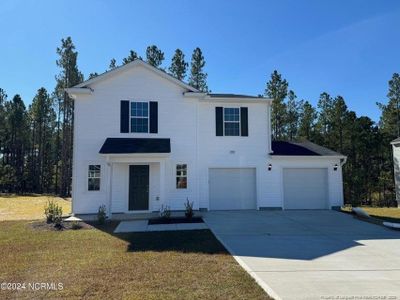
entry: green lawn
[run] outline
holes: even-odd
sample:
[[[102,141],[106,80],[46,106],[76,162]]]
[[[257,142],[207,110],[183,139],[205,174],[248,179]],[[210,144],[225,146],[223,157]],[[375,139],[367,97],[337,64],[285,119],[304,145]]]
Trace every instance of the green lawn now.
[[[117,234],[112,233],[116,223],[112,223],[106,226],[88,229],[57,231],[32,227],[35,222],[23,220],[24,221],[0,221],[0,239],[1,263],[0,282],[17,282],[29,284],[29,282],[62,283],[64,289],[56,291],[39,290],[35,291],[28,290],[14,291],[0,290],[0,299],[17,298],[29,299],[34,298],[63,298],[74,299],[83,298],[118,299],[270,299],[255,282],[237,263],[208,230],[169,232],[160,232]]]
[[[391,208],[385,207],[374,207],[362,206],[362,209],[368,213],[371,217],[378,219],[382,221],[386,221],[391,222],[400,223],[400,208],[390,207]],[[351,208],[341,208],[346,212],[347,212],[351,210]]]

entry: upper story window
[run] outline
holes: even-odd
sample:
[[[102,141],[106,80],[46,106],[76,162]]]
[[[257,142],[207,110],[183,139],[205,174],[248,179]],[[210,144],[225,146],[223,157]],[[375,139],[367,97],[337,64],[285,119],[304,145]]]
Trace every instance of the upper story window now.
[[[224,122],[224,135],[227,136],[239,136],[240,134],[240,109],[238,108],[224,108],[224,114],[223,118]]]
[[[248,118],[249,116],[247,107],[234,108],[230,107],[215,107],[215,121],[216,136],[249,136]]]
[[[91,191],[99,191],[100,189],[101,168],[101,166],[99,165],[89,165],[88,168],[88,190]]]
[[[149,103],[147,102],[131,102],[130,126],[130,130],[131,132],[142,133],[148,133],[149,131]]]

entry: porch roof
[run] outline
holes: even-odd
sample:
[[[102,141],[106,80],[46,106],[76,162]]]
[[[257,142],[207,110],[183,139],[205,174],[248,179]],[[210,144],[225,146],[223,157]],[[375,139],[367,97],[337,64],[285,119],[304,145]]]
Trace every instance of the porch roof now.
[[[101,154],[124,154],[153,153],[171,153],[170,139],[166,138],[107,138],[101,148],[99,152]]]

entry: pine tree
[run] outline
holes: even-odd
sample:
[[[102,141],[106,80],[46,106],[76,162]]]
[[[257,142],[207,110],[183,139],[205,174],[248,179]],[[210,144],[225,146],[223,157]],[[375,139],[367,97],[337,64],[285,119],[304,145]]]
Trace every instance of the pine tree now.
[[[313,131],[314,131],[315,122],[317,117],[317,113],[315,109],[308,101],[305,101],[301,103],[299,124],[298,135],[302,138],[304,138],[308,140],[312,140]]]
[[[30,106],[29,113],[31,124],[31,152],[29,158],[29,162],[30,166],[29,171],[29,181],[31,184],[31,191],[37,193],[47,192],[48,193],[52,191],[52,183],[54,159],[54,151],[53,140],[55,132],[55,126],[56,114],[53,108],[52,100],[45,88],[40,88],[37,93]]]
[[[112,58],[109,65],[109,70],[112,70],[116,68],[117,67],[116,62],[117,61],[113,58]]]
[[[72,167],[72,153],[73,131],[73,123],[74,125],[73,114],[74,108],[73,101],[68,95],[65,90],[65,88],[71,87],[83,81],[83,74],[78,70],[77,61],[78,52],[77,52],[71,38],[69,37],[61,40],[61,47],[57,48],[57,53],[60,57],[57,61],[57,66],[61,69],[60,74],[56,77],[57,83],[55,91],[55,95],[57,99],[59,108],[58,115],[63,118],[58,120],[58,126],[62,125],[62,130],[61,132],[59,126],[57,132],[58,136],[57,143],[57,153],[61,153],[59,158],[60,164],[57,164],[56,181],[58,181],[58,165],[60,169],[60,189],[59,191],[61,196],[69,196],[71,189]],[[58,192],[58,182],[56,182],[56,189]],[[60,135],[62,132],[61,139],[60,140]]]
[[[338,95],[333,101],[331,111],[331,121],[330,119],[332,134],[332,139],[331,146],[336,149],[340,152],[343,152],[344,146],[344,132],[346,124],[346,119],[348,112],[346,104],[344,98]]]
[[[203,92],[208,92],[207,79],[208,74],[204,72],[205,60],[203,55],[201,49],[197,47],[193,52],[191,62],[191,72],[189,80],[189,84],[195,88]]]
[[[295,95],[294,91],[290,90],[288,94],[287,109],[286,115],[287,131],[288,139],[292,141],[293,140],[297,137],[298,130],[299,124],[300,109],[301,103],[300,103],[296,100],[297,96]]]
[[[5,91],[1,88],[0,89],[0,154],[2,157],[3,163],[4,161],[4,156],[2,155],[4,150],[3,147],[4,147],[5,135],[5,106],[7,99],[7,95]]]
[[[8,136],[5,147],[6,163],[14,176],[10,178],[8,190],[19,193],[23,192],[25,189],[25,179],[24,175],[25,171],[25,159],[28,147],[28,130],[26,106],[19,95],[15,95],[11,101],[6,104],[6,136]]]
[[[94,78],[98,76],[99,74],[96,72],[92,72],[94,73],[90,73],[88,78],[89,80]]]
[[[382,112],[380,123],[381,128],[384,133],[388,134],[389,137],[393,139],[400,136],[400,76],[398,73],[394,73],[391,79],[388,84],[389,86],[389,90],[387,96],[389,99],[388,103],[385,105],[381,103],[377,103]]]
[[[130,50],[130,52],[128,56],[129,57],[123,58],[123,65],[125,65],[131,62],[132,62],[137,59],[143,59],[139,56],[138,56],[136,52],[132,50]],[[111,67],[111,64],[110,65]]]
[[[164,54],[157,46],[153,45],[149,46],[148,46],[146,50],[146,61],[151,65],[159,69],[164,59]]]
[[[272,131],[272,136],[274,140],[283,139],[285,135],[284,132],[286,116],[286,105],[284,101],[288,93],[288,82],[279,74],[277,70],[273,70],[275,71],[271,74],[271,79],[267,82],[265,91],[265,95],[273,100],[272,103],[271,115]]]
[[[173,56],[171,65],[169,68],[170,74],[175,77],[179,80],[184,80],[184,79],[186,75],[188,64],[185,60],[185,56],[181,50],[176,48],[175,52],[174,56]]]
[[[318,112],[318,117],[317,121],[316,128],[317,133],[315,137],[317,138],[316,142],[321,145],[330,148],[332,147],[331,126],[332,128],[332,113],[333,99],[327,92],[321,93],[317,104]]]

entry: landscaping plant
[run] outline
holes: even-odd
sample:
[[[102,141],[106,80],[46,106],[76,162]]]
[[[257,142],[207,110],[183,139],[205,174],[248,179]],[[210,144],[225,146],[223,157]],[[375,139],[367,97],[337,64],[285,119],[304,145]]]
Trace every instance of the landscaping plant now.
[[[60,218],[62,221],[62,207],[58,205],[58,204],[51,200],[52,201],[48,201],[47,205],[45,206],[44,211],[46,218],[46,222],[49,223],[53,223],[60,222]]]
[[[193,201],[191,202],[190,203],[187,197],[185,204],[185,214],[186,218],[191,219],[194,215],[193,207],[194,203]]]
[[[100,206],[98,210],[97,217],[98,223],[102,225],[103,224],[105,224],[106,218],[106,208],[104,204]]]
[[[81,229],[82,227],[82,225],[78,222],[80,221],[73,221],[71,224],[71,229],[76,230]]]
[[[162,218],[169,219],[171,216],[171,211],[169,206],[167,205],[162,205],[160,209],[160,217]]]

